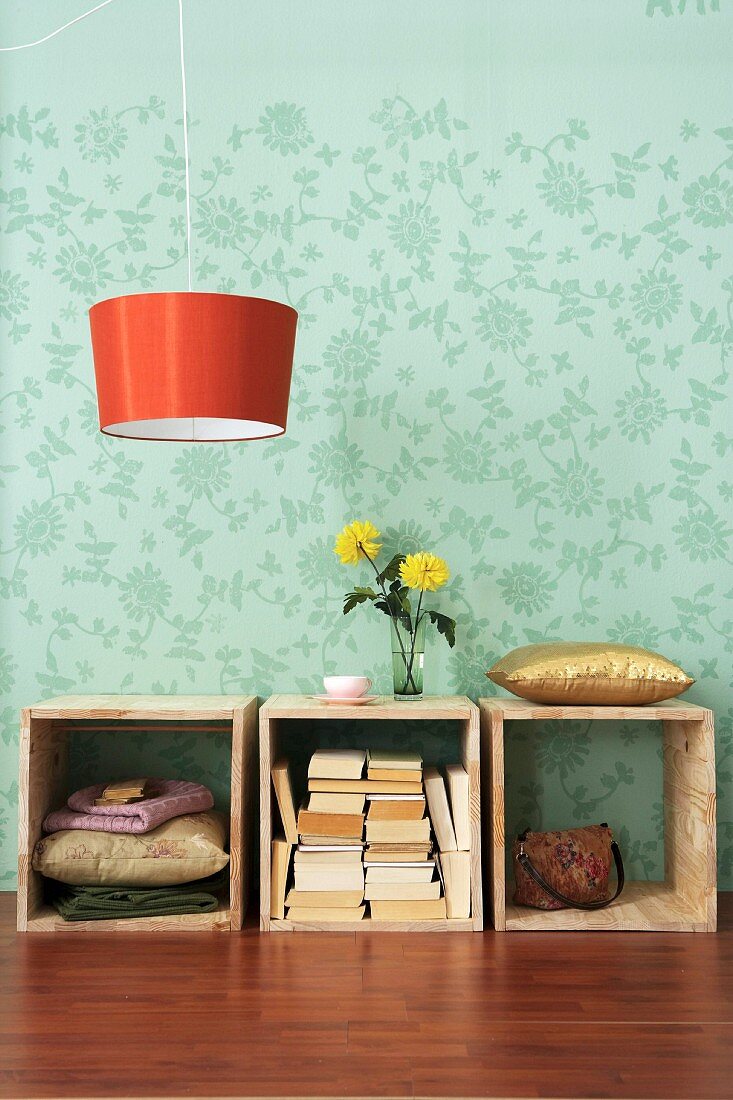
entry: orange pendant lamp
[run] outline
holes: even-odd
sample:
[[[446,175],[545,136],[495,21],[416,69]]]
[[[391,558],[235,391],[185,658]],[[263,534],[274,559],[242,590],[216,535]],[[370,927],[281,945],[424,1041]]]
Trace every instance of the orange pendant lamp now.
[[[259,298],[217,293],[201,293],[192,291],[190,192],[182,0],[178,0],[183,109],[188,275],[188,292],[134,294],[97,302],[89,312],[101,431],[109,435],[146,440],[219,441],[262,439],[285,433],[297,319],[297,312],[288,305]]]
[[[214,293],[176,292],[135,294],[101,301],[89,309],[101,431],[110,435],[149,440],[222,441],[266,438],[283,434],[286,428],[297,314],[290,306],[263,299]]]

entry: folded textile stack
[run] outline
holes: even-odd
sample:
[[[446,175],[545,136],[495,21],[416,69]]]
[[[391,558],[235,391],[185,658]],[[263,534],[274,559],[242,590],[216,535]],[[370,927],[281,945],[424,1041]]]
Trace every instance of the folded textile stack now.
[[[212,878],[228,865],[226,817],[213,811],[213,794],[203,785],[182,780],[146,779],[89,787],[70,795],[66,806],[49,814],[43,824],[46,835],[34,847],[33,868],[47,878],[66,885],[66,889],[55,888],[51,899],[65,920],[82,920],[205,912],[217,907],[215,892],[224,883]]]
[[[127,804],[110,803],[106,805],[101,804],[106,785],[100,784],[83,789],[68,797],[67,806],[48,815],[43,824],[44,830],[49,833],[72,829],[113,832],[144,833],[173,818],[188,813],[195,813],[212,809],[214,802],[211,792],[201,784],[180,780],[151,779],[146,782],[145,790],[150,792],[142,800]]]
[[[160,888],[148,888],[101,886],[81,886],[59,885],[54,893],[53,900],[56,908],[66,921],[78,921],[148,917],[210,912],[216,909],[218,902],[217,894],[227,885],[228,876],[222,871],[215,875],[199,881]]]

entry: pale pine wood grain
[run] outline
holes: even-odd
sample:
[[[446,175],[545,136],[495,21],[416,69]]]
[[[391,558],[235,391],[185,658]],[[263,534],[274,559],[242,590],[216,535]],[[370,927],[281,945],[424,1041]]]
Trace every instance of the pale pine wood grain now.
[[[672,700],[645,707],[562,707],[532,704],[518,699],[479,699],[486,775],[490,777],[491,794],[485,819],[488,876],[491,884],[494,926],[497,931],[582,930],[709,932],[716,931],[716,873],[714,716],[710,710],[691,704],[680,704]],[[503,721],[556,719],[631,720],[662,721],[664,742],[663,761],[665,832],[665,882],[627,882],[621,897],[607,908],[593,912],[574,910],[542,911],[506,902],[504,772]]]
[[[428,696],[421,700],[395,701],[392,696],[378,696],[373,703],[357,705],[325,703],[306,695],[273,695],[264,703],[263,709],[267,718],[308,718],[331,719],[346,718],[380,720],[409,719],[469,719],[473,705],[466,696]]]
[[[706,709],[700,722],[672,720],[663,722],[664,734],[663,760],[664,778],[665,849],[665,875],[710,932],[716,929],[717,885],[716,848],[716,787],[713,713]]]
[[[33,720],[29,707],[21,711],[19,758],[18,804],[18,890],[17,931],[26,931],[43,902],[43,880],[41,875],[32,868],[33,851],[42,834],[42,823],[48,812],[64,805],[68,791],[68,735],[49,719]]]
[[[244,695],[66,695],[34,703],[29,708],[33,717],[97,720],[116,719],[156,721],[172,718],[190,720],[227,720],[232,718],[233,707],[247,706],[253,697]]]
[[[251,860],[248,851],[251,835],[253,764],[256,749],[257,697],[247,696],[164,696],[77,695],[60,697],[34,704],[21,712],[19,775],[19,835],[17,931],[106,931],[122,929],[126,931],[240,929],[246,909]],[[215,720],[222,723],[217,732],[231,731],[230,900],[213,913],[178,915],[99,922],[66,922],[43,902],[43,879],[31,867],[33,850],[42,833],[42,822],[50,810],[63,806],[68,795],[68,762],[71,737],[99,719],[112,722],[111,729],[123,738],[136,728],[119,724],[128,721],[160,722],[165,724],[150,727],[150,733],[165,732],[173,725],[198,731],[198,723]]]
[[[305,695],[276,695],[266,700],[260,710],[260,930],[265,931],[292,931],[297,925],[287,920],[273,920],[270,915],[272,816],[271,766],[277,757],[288,758],[287,745],[280,743],[280,719],[324,719],[383,720],[405,719],[420,720],[451,720],[460,722],[460,759],[469,776],[469,798],[471,821],[471,915],[469,920],[424,921],[412,922],[372,921],[368,917],[361,921],[321,924],[298,922],[296,930],[313,931],[480,931],[483,927],[483,913],[481,861],[480,718],[477,706],[464,696],[436,696],[417,701],[397,702],[390,696],[378,697],[374,703],[360,706],[339,706],[322,703]]]
[[[216,910],[208,913],[185,914],[151,917],[144,917],[114,920],[66,921],[50,906],[43,906],[35,917],[28,922],[28,931],[35,932],[71,933],[78,932],[104,933],[111,932],[129,932],[142,933],[219,931],[228,933],[232,928],[230,911],[226,903],[222,903]]]
[[[306,931],[313,932],[349,932],[353,933],[366,932],[401,932],[405,933],[420,932],[442,933],[447,932],[474,932],[472,919],[444,919],[405,921],[389,920],[376,920],[366,917],[359,921],[345,922],[308,922],[284,920],[271,920],[269,931],[276,932]]]
[[[626,885],[620,898],[607,908],[592,912],[567,909],[552,911],[545,911],[524,906],[516,906],[509,901],[506,906],[506,931],[636,931],[659,932],[709,932],[706,917],[667,883],[631,882]]]
[[[484,809],[483,813],[486,879],[490,902],[492,923],[496,931],[505,931],[505,807],[504,784],[504,738],[503,715],[497,708],[484,705],[490,700],[479,700],[482,737],[482,759],[484,763]]]
[[[507,697],[492,697],[479,699],[479,706],[498,712],[507,720],[555,719],[560,720],[666,720],[677,719],[691,721],[703,721],[704,708],[672,699],[650,705],[638,706],[580,706],[540,704],[517,698]]]
[[[272,794],[271,768],[277,752],[276,731],[276,720],[270,718],[267,709],[268,704],[276,697],[272,697],[259,711],[259,734],[260,738],[259,751],[260,763],[259,786],[260,819],[259,824],[260,846],[260,930],[270,931],[271,888]]]
[[[470,703],[467,719],[461,729],[461,763],[468,775],[469,783],[470,846],[471,882],[471,918],[474,931],[481,931],[483,926],[482,858],[481,853],[482,837],[481,814],[480,713],[475,704]]]
[[[252,835],[254,823],[254,762],[257,738],[257,700],[253,698],[244,706],[234,706],[232,712],[232,724],[230,830],[230,914],[232,931],[241,929],[249,897],[252,874]]]

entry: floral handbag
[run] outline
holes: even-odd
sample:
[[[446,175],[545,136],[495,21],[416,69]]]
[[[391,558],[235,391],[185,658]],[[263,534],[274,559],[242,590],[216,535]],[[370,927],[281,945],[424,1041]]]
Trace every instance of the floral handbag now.
[[[513,847],[513,861],[515,873],[514,903],[548,910],[555,910],[568,907],[586,910],[602,909],[618,898],[624,887],[624,869],[620,850],[607,823],[579,828],[550,832],[532,832],[528,830],[518,836]],[[609,898],[609,879],[612,857],[617,871],[617,889]]]

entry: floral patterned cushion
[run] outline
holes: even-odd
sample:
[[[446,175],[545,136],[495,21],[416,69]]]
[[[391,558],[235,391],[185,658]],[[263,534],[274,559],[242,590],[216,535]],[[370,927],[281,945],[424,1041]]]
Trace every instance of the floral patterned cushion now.
[[[222,869],[230,859],[224,848],[227,838],[227,821],[223,814],[210,811],[179,816],[144,834],[137,835],[84,830],[66,830],[55,832],[37,842],[33,857],[33,868],[45,876],[72,885],[160,886],[183,883],[206,877]]]

